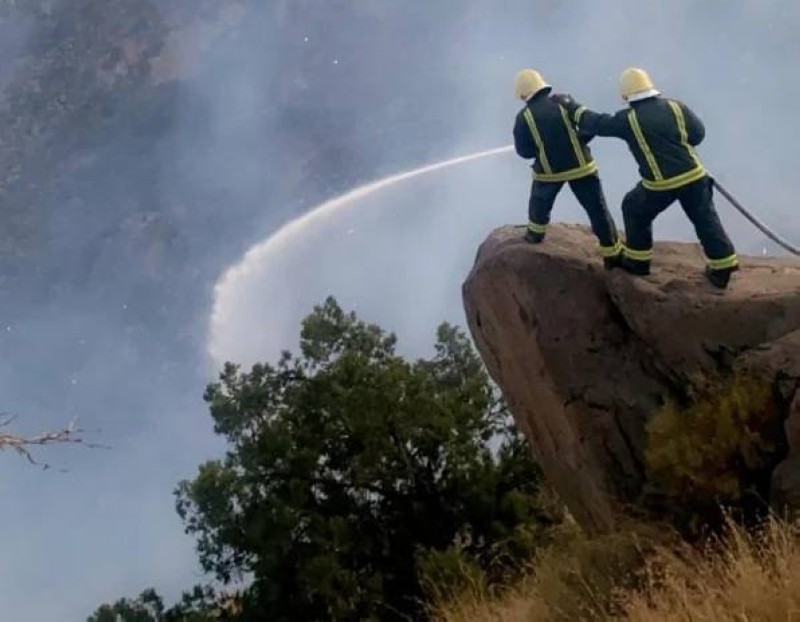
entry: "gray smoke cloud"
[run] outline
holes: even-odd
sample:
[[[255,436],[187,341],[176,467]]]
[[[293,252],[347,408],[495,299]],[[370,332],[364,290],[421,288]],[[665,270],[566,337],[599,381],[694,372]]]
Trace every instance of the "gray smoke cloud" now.
[[[792,30],[779,7],[734,2],[723,8],[686,1],[669,4],[628,2],[520,5],[497,7],[472,2],[450,23],[452,42],[442,60],[443,73],[459,84],[458,96],[452,98],[450,119],[462,134],[449,144],[448,154],[465,153],[510,140],[510,126],[517,108],[511,96],[513,75],[524,66],[538,67],[558,90],[569,92],[593,108],[612,112],[621,107],[616,76],[629,64],[647,67],[665,94],[684,100],[706,121],[709,136],[700,153],[712,172],[731,186],[741,199],[787,234],[800,230],[800,220],[791,208],[786,181],[792,163],[778,147],[786,127],[765,127],[764,103],[779,99],[772,69],[776,51],[790,43]],[[250,363],[294,346],[300,318],[327,293],[339,295],[343,303],[397,331],[410,354],[425,353],[438,320],[462,321],[459,286],[472,261],[477,244],[492,226],[525,220],[529,179],[523,161],[509,157],[413,180],[342,209],[338,220],[309,226],[285,252],[243,264],[248,271],[218,292],[227,312],[212,330],[219,343],[214,356]],[[616,221],[621,224],[620,201],[638,179],[634,163],[622,141],[597,139],[592,144]],[[718,207],[741,252],[776,252],[775,248],[719,198]],[[692,241],[691,226],[677,205],[657,220],[657,235]],[[568,190],[563,191],[555,210],[555,219],[585,222],[585,217]],[[752,177],[757,183],[740,183]]]
[[[709,130],[700,157],[740,198],[789,237],[800,238],[800,219],[792,202],[793,142],[799,123],[789,106],[800,86],[786,78],[800,49],[795,34],[800,8],[793,2],[643,2],[611,0],[407,3],[385,0],[227,2],[221,14],[214,3],[128,1],[126,5],[155,7],[167,37],[153,95],[129,94],[132,102],[97,139],[83,125],[74,128],[87,142],[65,144],[64,175],[69,182],[57,196],[44,254],[24,266],[48,273],[53,294],[37,297],[29,285],[7,292],[16,311],[0,329],[2,409],[20,414],[20,432],[52,427],[78,414],[94,440],[111,445],[112,450],[53,449],[39,455],[69,472],[42,472],[2,454],[0,604],[8,620],[83,620],[98,604],[155,585],[168,599],[202,579],[192,548],[173,509],[171,490],[203,460],[222,452],[199,396],[219,363],[207,358],[208,321],[215,280],[252,245],[290,218],[353,186],[430,162],[507,143],[518,104],[512,97],[513,75],[524,66],[538,67],[553,84],[595,109],[618,109],[617,76],[630,63],[647,67],[663,92],[683,100],[703,118]],[[399,334],[404,353],[426,354],[440,320],[463,324],[459,290],[480,241],[494,225],[525,222],[530,177],[524,160],[503,155],[409,182],[366,199],[319,228],[310,229],[269,265],[259,267],[229,295],[231,314],[221,331],[221,357],[246,363],[274,359],[279,349],[295,347],[300,319],[328,294]],[[591,143],[615,217],[620,222],[619,201],[636,180],[636,169],[623,143],[599,139]],[[776,250],[719,200],[720,211],[741,252]],[[688,223],[677,206],[657,221],[657,236],[692,240]],[[557,202],[554,219],[585,222],[585,216],[567,191]],[[0,42],[21,52],[27,41],[7,20],[0,20]],[[9,85],[18,67],[0,59],[0,88]],[[148,114],[145,129],[130,120]],[[123,236],[108,238],[109,227]]]

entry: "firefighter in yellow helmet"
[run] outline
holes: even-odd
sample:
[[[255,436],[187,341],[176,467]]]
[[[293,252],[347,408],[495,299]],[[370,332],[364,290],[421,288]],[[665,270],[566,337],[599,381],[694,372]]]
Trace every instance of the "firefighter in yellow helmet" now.
[[[598,173],[598,168],[585,141],[578,136],[576,123],[569,115],[567,109],[550,96],[552,88],[534,69],[524,69],[517,74],[515,82],[515,97],[525,102],[525,107],[517,114],[513,131],[516,152],[525,159],[534,158],[532,186],[529,203],[529,221],[525,239],[533,244],[543,241],[556,197],[565,183],[569,183],[572,191],[588,215],[593,231],[599,242],[601,255],[607,269],[619,264],[622,249],[613,220],[608,210]]]
[[[587,140],[596,135],[617,137],[625,140],[639,167],[641,182],[625,196],[622,205],[626,236],[622,268],[639,275],[649,274],[653,250],[652,223],[657,216],[677,200],[692,223],[707,258],[706,276],[713,286],[726,289],[732,272],[738,270],[738,259],[733,246],[720,221],[713,204],[713,184],[694,148],[702,142],[705,132],[702,122],[687,106],[679,101],[662,97],[645,70],[630,67],[620,75],[620,93],[629,106],[613,115],[595,113],[566,96],[559,96],[559,102],[568,108],[571,117],[579,126],[579,135]]]

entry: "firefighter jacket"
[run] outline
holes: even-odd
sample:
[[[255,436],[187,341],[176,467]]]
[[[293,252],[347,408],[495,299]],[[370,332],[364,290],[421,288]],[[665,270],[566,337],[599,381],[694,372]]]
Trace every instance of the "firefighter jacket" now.
[[[571,118],[567,109],[549,96],[549,88],[537,94],[528,101],[525,108],[517,114],[513,132],[516,152],[523,158],[535,158],[533,166],[533,179],[543,182],[565,182],[588,176],[597,172],[597,166],[587,145],[578,135],[576,122]]]
[[[626,141],[631,152],[638,164],[643,186],[650,191],[674,190],[704,178],[707,174],[694,148],[704,139],[705,131],[702,122],[688,107],[677,101],[655,96],[636,102],[613,115],[595,113],[575,103],[568,105],[571,117],[578,124],[580,137],[585,140],[596,135],[617,137]]]

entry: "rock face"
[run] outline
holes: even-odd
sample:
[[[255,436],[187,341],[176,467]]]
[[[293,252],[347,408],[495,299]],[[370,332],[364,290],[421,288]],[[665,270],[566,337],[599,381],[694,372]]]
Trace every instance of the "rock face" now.
[[[688,404],[702,387],[746,373],[771,384],[779,433],[774,440],[771,498],[800,505],[800,263],[779,259],[743,258],[744,267],[724,293],[709,286],[702,275],[703,258],[697,244],[657,243],[652,277],[636,278],[620,270],[604,271],[589,230],[578,226],[560,225],[552,227],[544,244],[531,246],[522,240],[522,229],[509,227],[494,231],[480,248],[474,267],[462,288],[470,330],[492,377],[498,383],[545,473],[578,521],[590,530],[612,529],[621,515],[645,508],[644,492],[652,487],[647,461],[648,423],[666,403]]]

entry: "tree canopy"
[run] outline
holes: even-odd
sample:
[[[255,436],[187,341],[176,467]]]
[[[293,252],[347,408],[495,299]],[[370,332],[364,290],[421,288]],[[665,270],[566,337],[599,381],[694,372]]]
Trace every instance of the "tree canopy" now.
[[[106,604],[97,609],[95,613],[87,619],[87,622],[223,622],[237,620],[238,611],[232,600],[219,597],[212,588],[196,586],[192,591],[185,593],[179,603],[168,609],[165,608],[163,600],[153,588],[145,590],[135,599],[121,599],[112,604]]]
[[[446,324],[439,327],[433,357],[411,361],[397,354],[395,336],[344,311],[330,298],[303,321],[299,357],[286,353],[274,364],[257,364],[247,373],[230,363],[204,394],[217,432],[228,441],[226,456],[203,464],[193,480],[181,482],[176,490],[177,509],[189,533],[196,537],[201,566],[223,586],[238,586],[236,620],[399,620],[424,618],[427,588],[441,587],[470,568],[491,579],[529,556],[554,517],[541,502],[539,473],[522,438],[510,424],[509,414],[464,332]]]

